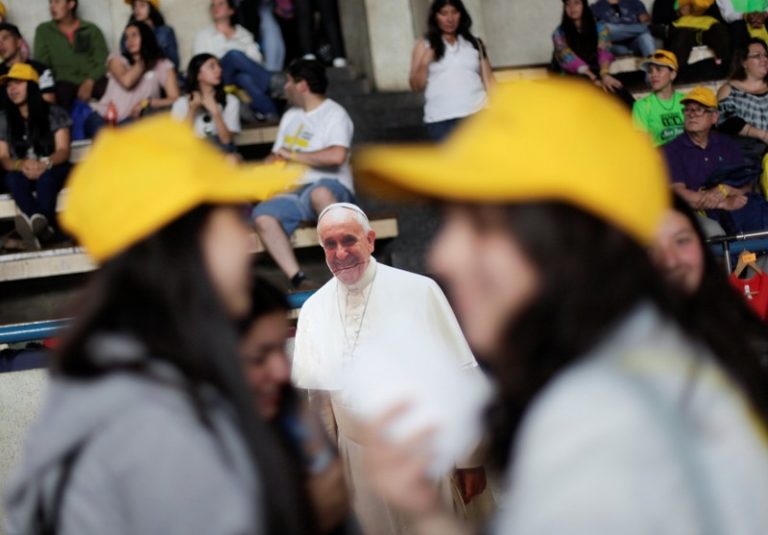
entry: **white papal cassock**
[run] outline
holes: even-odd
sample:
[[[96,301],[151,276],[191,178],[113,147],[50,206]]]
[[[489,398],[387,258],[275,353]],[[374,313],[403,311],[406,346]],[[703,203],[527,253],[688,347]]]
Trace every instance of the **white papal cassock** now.
[[[445,296],[436,283],[428,278],[380,264],[371,258],[365,274],[355,286],[347,286],[334,278],[317,291],[302,307],[297,328],[292,377],[295,386],[312,391],[325,391],[329,393],[337,433],[339,449],[353,498],[353,507],[366,535],[390,535],[406,533],[407,527],[399,516],[368,490],[362,474],[360,433],[353,417],[356,412],[355,402],[343,394],[344,372],[354,359],[372,355],[395,355],[418,359],[420,354],[442,355],[440,364],[454,368],[476,369],[477,365]],[[445,489],[449,500],[451,490]]]

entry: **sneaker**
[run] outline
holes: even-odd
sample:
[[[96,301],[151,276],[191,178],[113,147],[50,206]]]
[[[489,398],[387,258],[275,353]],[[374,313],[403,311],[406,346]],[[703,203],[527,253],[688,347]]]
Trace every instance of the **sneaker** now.
[[[31,226],[34,235],[38,237],[42,235],[49,227],[47,219],[43,214],[37,213],[30,218]]]
[[[24,245],[27,250],[41,250],[41,245],[34,232],[31,220],[25,213],[20,213],[15,216],[14,222],[16,230],[23,240]]]
[[[334,58],[332,64],[334,68],[343,68],[347,67],[348,63],[346,59],[342,57],[336,57],[338,58]]]

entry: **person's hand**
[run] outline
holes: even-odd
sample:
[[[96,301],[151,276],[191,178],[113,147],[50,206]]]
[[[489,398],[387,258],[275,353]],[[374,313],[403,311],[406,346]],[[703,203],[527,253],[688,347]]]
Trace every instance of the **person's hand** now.
[[[79,86],[77,95],[78,99],[86,103],[90,100],[92,96],[95,83],[93,79],[87,79]]]
[[[281,147],[276,154],[279,158],[285,161],[292,161],[294,158],[294,152],[284,147]]]
[[[465,469],[456,469],[454,475],[464,504],[469,504],[473,498],[481,494],[485,489],[487,485],[486,474],[483,467],[476,467]]]
[[[349,511],[349,496],[345,482],[342,464],[337,458],[328,468],[321,473],[310,476],[307,483],[309,496],[317,518],[321,532],[325,533],[329,532],[341,524]]]
[[[138,103],[133,107],[133,108],[130,113],[130,116],[135,119],[137,119],[142,116],[141,115],[145,108],[145,102],[143,101]]]
[[[203,98],[201,101],[202,105],[212,116],[220,113],[220,108],[219,110],[218,104],[215,98],[215,93],[209,93],[201,97]]]
[[[694,208],[698,210],[706,210],[718,208],[723,199],[722,194],[716,189],[699,192],[699,199],[695,204]]]
[[[193,91],[189,97],[189,106],[191,110],[195,111],[199,110],[202,105],[202,94],[198,91]]]
[[[365,473],[374,492],[396,509],[418,516],[436,514],[440,509],[439,494],[436,484],[425,475],[431,459],[427,446],[433,433],[431,429],[424,430],[399,443],[395,444],[385,438],[387,429],[408,410],[408,405],[401,404],[388,411],[370,424],[362,424],[364,435],[364,449],[363,458]]]
[[[26,159],[28,160],[23,160],[19,170],[29,179],[32,180],[37,180],[47,169],[47,165],[41,161]]]
[[[745,207],[748,201],[748,196],[741,194],[739,195],[730,196],[725,199],[721,200],[717,207],[724,210],[730,211],[734,211],[739,210]]]
[[[603,89],[607,92],[613,93],[623,87],[623,85],[620,81],[609,74],[605,74],[601,76],[601,80]]]

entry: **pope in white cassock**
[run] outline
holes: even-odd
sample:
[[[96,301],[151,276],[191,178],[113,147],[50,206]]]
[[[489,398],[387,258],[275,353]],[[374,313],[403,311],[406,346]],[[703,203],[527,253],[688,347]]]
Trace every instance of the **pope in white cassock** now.
[[[364,212],[353,204],[337,203],[326,208],[318,217],[318,233],[328,266],[335,276],[304,304],[299,317],[293,363],[292,379],[296,387],[308,390],[314,406],[321,409],[329,430],[336,436],[353,500],[353,509],[366,535],[393,535],[407,532],[407,523],[369,491],[363,475],[361,434],[355,422],[356,401],[344,395],[344,370],[353,360],[369,356],[396,355],[416,359],[426,353],[440,356],[438,365],[466,369],[471,373],[479,373],[476,362],[444,294],[435,282],[428,278],[377,263],[373,257],[375,234]],[[485,490],[485,476],[482,468],[470,467],[456,470],[454,476],[462,496],[466,501]],[[451,490],[446,488],[446,498],[450,499]]]

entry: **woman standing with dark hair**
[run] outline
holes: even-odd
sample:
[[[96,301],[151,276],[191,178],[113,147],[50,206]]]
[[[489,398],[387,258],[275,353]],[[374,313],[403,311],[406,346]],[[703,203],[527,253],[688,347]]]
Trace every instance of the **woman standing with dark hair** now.
[[[106,124],[110,114],[114,114],[113,120],[117,123],[124,123],[138,118],[154,109],[170,106],[179,97],[179,89],[174,67],[170,60],[164,57],[151,28],[142,22],[133,22],[128,24],[124,32],[127,52],[123,54],[112,53],[107,62],[109,79],[106,91],[94,112],[86,119],[85,128],[86,136],[92,138]]]
[[[177,40],[173,27],[167,25],[165,19],[160,11],[160,0],[125,0],[125,3],[132,6],[132,13],[128,23],[139,22],[143,22],[152,28],[159,46],[162,51],[164,56],[172,62],[177,70],[180,68],[180,63]],[[125,35],[121,41],[121,52],[126,53],[127,51],[125,40]]]
[[[552,38],[554,46],[554,58],[559,68],[566,74],[584,76],[607,92],[613,93],[631,108],[635,100],[619,80],[610,75],[610,66],[613,59],[608,29],[602,22],[596,22],[591,10],[585,0],[562,0],[563,8],[561,24],[554,32]]]
[[[425,91],[425,109],[424,120],[432,140],[440,141],[450,133],[460,120],[477,112],[485,106],[488,91],[495,81],[485,46],[482,41],[471,33],[472,19],[461,0],[434,0],[430,8],[427,36],[416,43],[413,50],[410,75],[410,84],[413,91]]]
[[[185,94],[174,102],[171,112],[175,118],[190,121],[199,137],[211,140],[226,152],[235,153],[234,135],[241,131],[239,101],[235,96],[225,93],[222,81],[222,70],[217,58],[210,54],[199,54],[190,59],[184,91]]]
[[[48,402],[28,438],[24,461],[8,489],[6,504],[9,535],[26,533],[95,534],[314,534],[307,498],[288,470],[289,462],[268,429],[255,414],[238,357],[236,324],[250,309],[250,231],[235,204],[263,199],[296,177],[294,171],[273,167],[233,167],[219,151],[195,137],[190,128],[168,117],[152,118],[123,130],[106,132],[71,177],[62,224],[101,266],[77,310],[78,317],[54,359]]]
[[[32,250],[41,248],[40,240],[52,237],[58,229],[56,214],[57,199],[70,169],[70,131],[71,121],[67,112],[58,106],[48,104],[43,98],[38,83],[38,74],[32,66],[20,63],[14,65],[3,79],[6,84],[7,97],[3,119],[0,123],[0,160],[7,174],[5,178],[9,190],[20,212],[15,219],[16,230],[22,238],[27,249]]]
[[[688,320],[682,300],[666,286],[646,251],[670,202],[665,161],[620,105],[586,85],[560,81],[507,84],[497,92],[488,109],[462,127],[450,141],[452,152],[430,148],[378,148],[359,155],[357,176],[444,200],[446,218],[430,255],[431,269],[445,284],[470,345],[487,362],[499,389],[489,416],[493,457],[507,471],[507,493],[490,532],[501,534],[561,533],[580,534],[768,533],[768,391],[763,370],[751,354],[719,351],[697,324]],[[370,477],[384,498],[421,519],[418,533],[463,533],[441,508],[425,474],[431,448],[429,434],[415,435],[405,446],[388,443],[389,426],[408,410],[401,407],[370,426],[366,438],[376,444],[369,459]],[[544,116],[560,118],[557,130],[540,119]],[[546,148],[560,146],[557,159]]]

